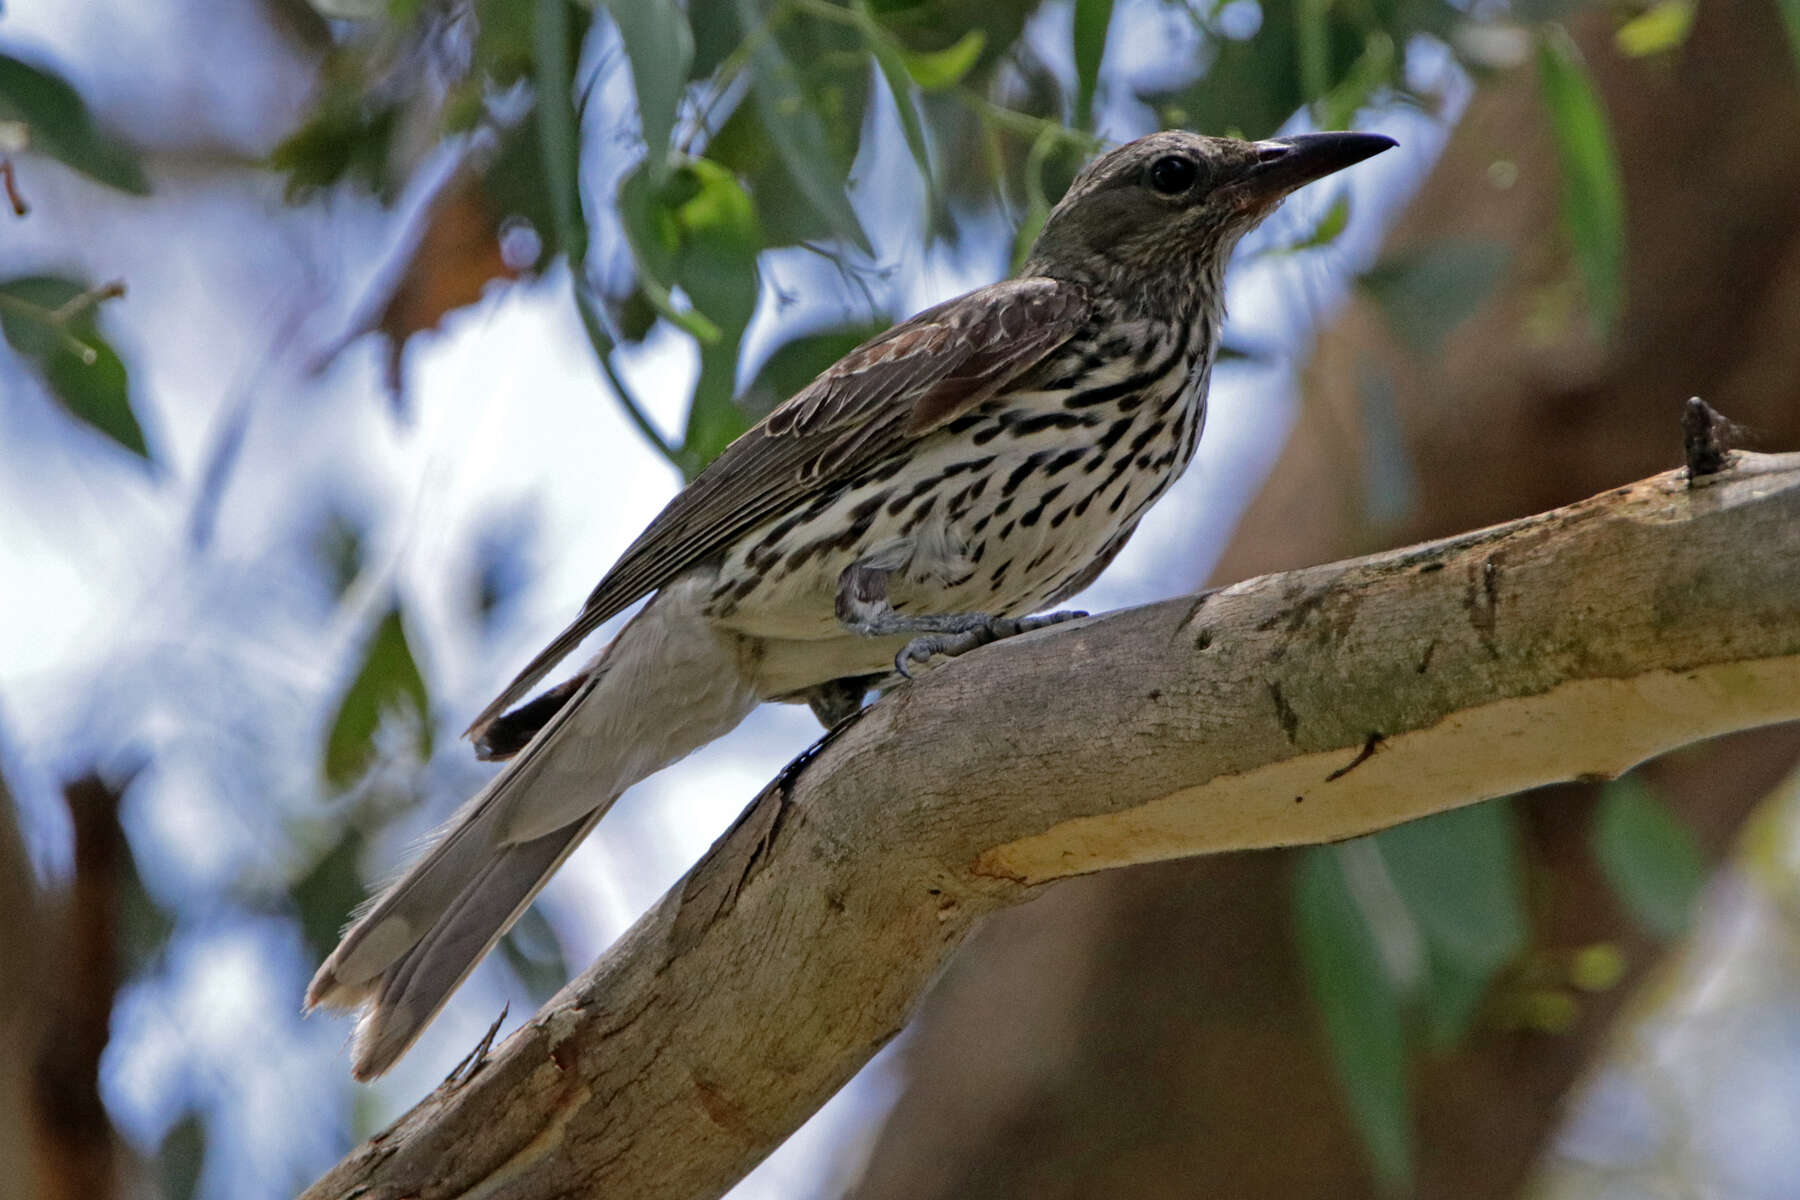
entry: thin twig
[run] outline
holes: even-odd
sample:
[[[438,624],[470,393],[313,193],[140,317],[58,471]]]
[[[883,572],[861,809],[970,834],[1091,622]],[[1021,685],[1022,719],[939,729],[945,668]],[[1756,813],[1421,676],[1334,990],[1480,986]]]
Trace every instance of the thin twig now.
[[[0,156],[0,188],[3,188],[6,199],[16,217],[25,217],[30,211],[29,206],[18,186],[14,164],[9,156]]]

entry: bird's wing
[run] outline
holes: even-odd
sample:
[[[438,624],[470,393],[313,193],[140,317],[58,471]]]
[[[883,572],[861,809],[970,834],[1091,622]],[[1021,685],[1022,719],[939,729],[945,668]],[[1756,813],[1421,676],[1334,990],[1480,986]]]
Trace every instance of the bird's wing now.
[[[598,584],[578,617],[541,652],[474,721],[466,735],[476,737],[602,623],[691,566],[718,553],[741,535],[992,397],[1068,339],[1089,315],[1089,299],[1080,285],[1041,277],[1010,280],[977,290],[923,312],[853,350],[737,440],[666,506]]]

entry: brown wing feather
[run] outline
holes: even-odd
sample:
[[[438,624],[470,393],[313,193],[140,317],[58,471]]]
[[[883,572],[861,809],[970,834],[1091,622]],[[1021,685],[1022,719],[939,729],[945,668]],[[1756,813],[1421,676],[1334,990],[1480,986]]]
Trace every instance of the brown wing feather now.
[[[689,567],[716,554],[736,538],[812,495],[829,479],[840,478],[988,400],[1078,330],[1089,310],[1086,292],[1077,285],[1046,278],[1013,279],[975,291],[925,311],[856,348],[732,444],[658,515],[595,588],[577,619],[542,650],[472,724],[465,736],[477,736],[603,622]]]

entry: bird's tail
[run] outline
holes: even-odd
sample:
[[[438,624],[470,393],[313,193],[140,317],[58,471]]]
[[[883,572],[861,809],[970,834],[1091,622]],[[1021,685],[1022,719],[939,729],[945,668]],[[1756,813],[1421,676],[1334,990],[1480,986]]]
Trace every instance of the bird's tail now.
[[[363,910],[309,984],[306,1007],[365,1008],[355,1039],[353,1071],[361,1080],[380,1075],[405,1052],[471,970],[509,928],[579,842],[592,830],[625,787],[734,727],[757,702],[727,640],[695,622],[672,597],[658,597],[606,649],[512,761],[453,817],[416,863]]]

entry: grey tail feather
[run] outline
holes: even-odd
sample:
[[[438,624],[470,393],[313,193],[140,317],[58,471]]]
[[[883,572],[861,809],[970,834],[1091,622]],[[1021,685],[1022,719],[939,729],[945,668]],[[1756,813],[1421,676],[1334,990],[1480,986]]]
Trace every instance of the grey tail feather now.
[[[406,1051],[476,965],[514,923],[571,852],[601,819],[610,804],[601,806],[581,820],[527,842],[492,847],[484,863],[473,873],[460,875],[453,894],[413,945],[401,952],[372,978],[344,990],[350,995],[324,994],[317,1000],[330,1005],[347,998],[368,1004],[356,1031],[353,1072],[358,1079],[369,1080],[387,1071]],[[405,882],[424,885],[423,892],[437,890],[414,876],[444,867],[446,861],[460,867],[457,854],[443,858],[429,857]],[[332,987],[329,960],[314,982],[313,992]],[[342,949],[354,952],[357,931],[352,931]]]
[[[362,1079],[381,1074],[403,1053],[465,977],[514,922],[571,851],[605,814],[616,797],[607,797],[573,823],[526,841],[513,842],[504,834],[514,790],[533,776],[532,764],[551,747],[566,723],[604,672],[594,670],[582,677],[582,684],[550,718],[519,755],[449,821],[446,832],[403,875],[368,904],[318,970],[308,988],[306,1009],[368,1007],[358,1031],[355,1073]]]

